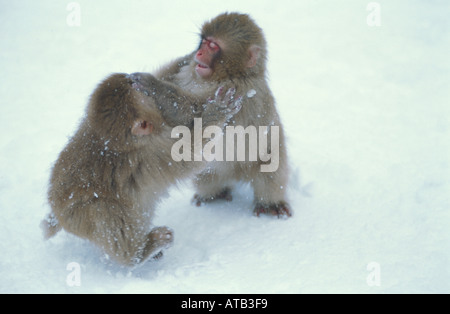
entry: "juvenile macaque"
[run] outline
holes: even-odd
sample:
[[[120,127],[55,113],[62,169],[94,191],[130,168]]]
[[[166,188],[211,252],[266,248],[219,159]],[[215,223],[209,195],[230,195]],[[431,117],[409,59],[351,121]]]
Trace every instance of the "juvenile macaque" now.
[[[172,126],[184,125],[192,129],[194,117],[202,117],[204,126],[212,124],[222,125],[240,109],[239,98],[234,99],[234,89],[225,93],[219,90],[213,100],[202,99],[185,92],[172,84],[159,81],[149,74],[114,74],[103,81],[96,89],[90,99],[85,117],[78,130],[61,153],[53,168],[48,194],[51,212],[41,223],[46,238],[52,237],[61,229],[91,241],[101,248],[112,259],[123,265],[130,266],[136,265],[158,254],[173,241],[173,231],[166,227],[158,227],[151,229],[152,216],[157,202],[166,192],[168,187],[202,167],[201,163],[174,163],[171,156],[171,147],[176,140],[171,138]],[[178,109],[172,110],[175,103]]]
[[[286,200],[286,193],[288,178],[288,169],[286,148],[283,129],[275,106],[275,102],[266,80],[266,42],[262,31],[248,15],[235,13],[225,13],[204,24],[201,31],[201,40],[198,49],[192,53],[173,62],[162,68],[156,75],[160,79],[171,82],[184,89],[203,97],[211,93],[220,86],[236,86],[238,94],[245,95],[242,105],[242,110],[230,121],[229,126],[242,126],[246,130],[250,125],[257,128],[267,126],[269,138],[277,144],[276,151],[269,151],[265,154],[277,160],[268,160],[260,155],[256,161],[214,161],[208,164],[208,168],[198,175],[194,181],[197,191],[193,202],[199,206],[203,203],[221,199],[232,200],[231,192],[233,184],[237,181],[243,181],[250,182],[254,190],[255,204],[254,212],[258,217],[261,213],[287,217],[291,216],[292,212]],[[269,172],[261,172],[261,165],[272,163],[277,170]],[[277,126],[279,131],[278,137],[272,138],[272,132],[270,126]],[[230,138],[225,138],[225,142],[229,142]],[[268,149],[272,147],[269,142]],[[249,146],[247,141],[247,151]]]

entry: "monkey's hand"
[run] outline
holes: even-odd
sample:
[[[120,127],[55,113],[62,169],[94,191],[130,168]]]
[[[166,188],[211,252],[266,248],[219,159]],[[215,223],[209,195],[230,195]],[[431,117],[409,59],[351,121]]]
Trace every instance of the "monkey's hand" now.
[[[190,105],[195,103],[197,99],[187,91],[184,91],[173,83],[168,82],[157,79],[156,77],[149,73],[133,73],[127,76],[130,79],[131,87],[147,96],[151,97],[155,99],[159,106],[173,106],[173,103],[176,102],[180,104],[186,104],[186,106]]]
[[[132,88],[153,100],[149,103],[154,103],[169,126],[177,126],[182,125],[192,127],[193,125],[194,118],[200,116],[201,112],[201,106],[204,100],[188,91],[184,91],[179,87],[172,83],[160,80],[148,73],[133,73],[128,76]]]
[[[154,76],[148,73],[133,73],[128,76],[130,80],[131,86],[136,90],[141,92],[147,96],[154,95],[155,95],[156,89],[157,89],[158,81]]]
[[[235,97],[236,92],[236,88],[230,88],[224,95],[224,86],[220,86],[215,93],[214,99],[210,98],[207,101],[208,104],[205,106],[212,106],[218,111],[225,115],[226,122],[236,115],[242,108],[242,102],[243,98],[241,96]]]

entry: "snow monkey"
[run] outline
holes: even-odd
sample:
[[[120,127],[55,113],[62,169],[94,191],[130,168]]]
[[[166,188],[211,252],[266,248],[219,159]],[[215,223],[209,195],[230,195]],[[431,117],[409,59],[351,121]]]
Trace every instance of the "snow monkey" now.
[[[232,200],[231,190],[233,184],[237,181],[249,181],[253,188],[255,201],[254,214],[258,216],[262,214],[275,215],[279,217],[290,217],[292,213],[291,209],[286,199],[286,191],[288,179],[288,170],[286,146],[281,122],[275,106],[275,101],[266,80],[266,42],[262,31],[248,15],[235,13],[224,13],[204,24],[201,30],[200,44],[197,50],[186,56],[180,58],[160,69],[155,76],[162,80],[172,82],[183,89],[188,90],[198,95],[208,95],[220,85],[226,86],[235,85],[239,95],[245,95],[242,105],[242,109],[230,122],[230,126],[242,126],[246,131],[248,126],[279,126],[279,135],[277,139],[279,144],[279,168],[272,172],[260,172],[261,165],[268,162],[259,158],[255,161],[212,161],[205,170],[198,175],[194,181],[196,192],[193,201],[198,206],[204,203],[220,199]],[[246,150],[249,146],[248,137],[246,137]]]
[[[149,74],[114,74],[104,80],[93,93],[88,104],[85,117],[78,130],[61,153],[52,170],[48,194],[51,212],[41,223],[46,239],[52,237],[61,229],[91,241],[102,249],[112,259],[125,266],[134,266],[158,254],[173,241],[173,231],[166,227],[151,228],[151,220],[157,202],[165,193],[170,185],[201,168],[201,163],[172,162],[171,147],[176,140],[171,138],[172,126],[183,125],[191,129],[195,117],[202,117],[203,126],[212,125],[222,125],[240,109],[239,98],[234,98],[234,90],[229,90],[224,96],[221,88],[209,101],[187,93],[172,84],[159,81]],[[172,110],[175,102],[179,110]]]

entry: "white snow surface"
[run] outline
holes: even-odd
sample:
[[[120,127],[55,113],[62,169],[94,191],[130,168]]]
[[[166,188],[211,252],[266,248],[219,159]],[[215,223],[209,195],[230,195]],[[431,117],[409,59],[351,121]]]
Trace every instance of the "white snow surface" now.
[[[450,2],[443,0],[380,1],[381,26],[369,26],[366,21],[368,1],[307,0],[303,1],[200,1],[151,1],[79,0],[81,25],[72,27],[67,23],[69,1],[32,0],[12,1],[0,0],[0,244],[0,293],[450,293],[450,18]],[[250,186],[242,184],[234,191],[234,201],[196,207],[189,203],[194,191],[189,181],[171,189],[169,196],[158,205],[154,224],[170,226],[175,232],[174,245],[166,251],[162,259],[131,270],[110,263],[92,244],[64,232],[49,241],[43,241],[39,224],[49,209],[46,197],[51,167],[81,120],[89,96],[101,79],[114,72],[151,72],[167,62],[194,50],[198,44],[198,31],[203,22],[225,11],[249,13],[264,30],[268,44],[268,77],[287,136],[292,179],[287,189],[294,216],[285,220],[252,216],[253,196]],[[80,265],[80,286],[69,286],[66,281],[71,275],[71,262]]]

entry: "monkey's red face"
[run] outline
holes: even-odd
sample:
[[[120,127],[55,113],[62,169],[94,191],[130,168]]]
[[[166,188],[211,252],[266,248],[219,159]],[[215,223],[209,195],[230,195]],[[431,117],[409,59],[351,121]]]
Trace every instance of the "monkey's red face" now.
[[[207,37],[202,40],[200,47],[195,56],[195,61],[197,65],[195,69],[198,75],[202,78],[206,79],[210,77],[213,73],[213,65],[214,61],[221,52],[221,42],[211,37]]]

